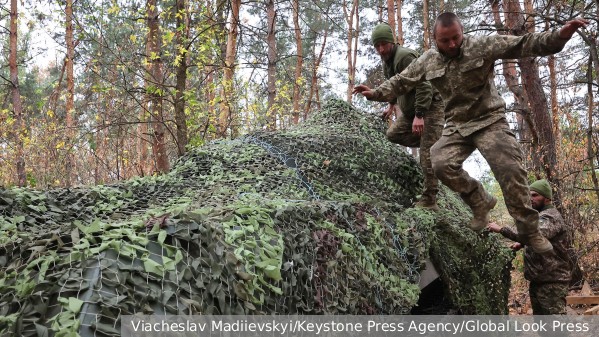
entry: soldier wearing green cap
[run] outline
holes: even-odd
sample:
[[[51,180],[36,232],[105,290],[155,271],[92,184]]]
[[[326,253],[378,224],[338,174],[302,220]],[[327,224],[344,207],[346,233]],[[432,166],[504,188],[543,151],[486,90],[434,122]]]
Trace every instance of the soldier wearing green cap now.
[[[550,241],[556,254],[537,254],[527,245],[524,252],[524,277],[530,281],[529,292],[534,315],[566,314],[566,299],[571,279],[572,264],[569,253],[572,240],[572,229],[567,225],[559,212],[552,204],[552,188],[546,179],[534,181],[530,186],[530,196],[532,207],[539,212],[540,219],[539,223],[541,234]],[[512,249],[519,250],[523,245],[519,241],[517,232],[507,227],[502,227],[493,222],[487,226],[490,231],[500,234],[516,243],[512,245]]]
[[[391,142],[414,148],[420,147],[420,161],[424,176],[424,190],[420,199],[415,206],[437,210],[436,198],[438,190],[438,181],[433,172],[430,155],[430,148],[440,138],[443,125],[443,103],[439,93],[426,81],[421,83],[405,94],[395,97],[389,101],[389,105],[383,114],[383,118],[387,119],[394,115],[396,107],[402,112],[387,131],[386,136]],[[388,79],[401,72],[414,60],[419,56],[415,51],[395,43],[392,28],[388,24],[382,23],[375,27],[371,34],[372,44],[381,58],[384,75]]]

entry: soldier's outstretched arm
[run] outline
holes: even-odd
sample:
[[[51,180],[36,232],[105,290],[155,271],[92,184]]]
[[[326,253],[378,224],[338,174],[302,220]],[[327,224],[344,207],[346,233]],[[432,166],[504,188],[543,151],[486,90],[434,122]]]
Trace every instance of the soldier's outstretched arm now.
[[[373,97],[373,93],[371,89],[367,86],[362,84],[355,86],[352,91],[352,94],[360,94],[369,99]]]
[[[578,29],[582,27],[586,27],[589,23],[589,21],[585,19],[579,18],[572,20],[565,23],[563,27],[560,29],[559,34],[560,38],[565,39],[570,39],[576,31]]]

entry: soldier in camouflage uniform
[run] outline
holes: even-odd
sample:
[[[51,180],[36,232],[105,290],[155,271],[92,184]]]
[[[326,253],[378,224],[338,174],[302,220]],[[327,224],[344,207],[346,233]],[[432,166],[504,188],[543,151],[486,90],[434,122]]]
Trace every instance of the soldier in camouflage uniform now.
[[[572,264],[568,252],[571,248],[572,236],[572,229],[567,226],[561,215],[552,204],[552,192],[549,184],[545,179],[537,181],[530,185],[530,195],[532,207],[540,213],[540,231],[553,245],[554,254],[537,254],[527,246],[524,252],[524,277],[530,281],[529,292],[534,316],[535,315],[566,314],[566,298],[571,278]],[[494,223],[490,223],[488,227],[490,231],[498,233],[511,240],[518,241],[518,234],[508,227],[501,227]],[[511,247],[516,250],[522,247],[521,243],[517,242]]]
[[[391,100],[387,109],[383,114],[383,118],[387,119],[394,115],[396,106],[400,109],[401,114],[386,132],[386,136],[391,142],[410,147],[420,147],[420,162],[424,175],[424,190],[420,199],[416,204],[416,207],[428,208],[436,211],[439,209],[436,203],[436,198],[438,190],[438,181],[434,174],[431,163],[430,152],[431,146],[440,138],[444,123],[442,98],[427,80],[419,84],[412,90]],[[373,45],[383,62],[383,72],[387,79],[402,72],[418,55],[415,51],[395,43],[391,27],[387,24],[383,23],[376,26],[373,31],[371,37]]]
[[[355,87],[352,93],[360,93],[369,100],[388,101],[408,92],[420,82],[428,80],[440,93],[445,104],[445,114],[446,124],[441,137],[431,149],[432,166],[436,176],[446,185],[458,193],[473,212],[473,218],[469,226],[476,231],[484,229],[489,221],[489,212],[495,205],[497,200],[485,191],[481,183],[469,176],[462,166],[466,158],[477,149],[487,161],[501,188],[510,214],[515,220],[521,242],[528,244],[537,253],[549,252],[553,246],[539,233],[538,212],[531,207],[526,174],[522,164],[522,153],[514,134],[510,131],[505,116],[505,102],[498,93],[494,83],[494,65],[496,60],[548,55],[561,51],[576,30],[588,24],[587,20],[577,19],[567,22],[559,31],[527,34],[523,36],[512,36],[500,35],[476,37],[463,35],[463,27],[458,17],[452,13],[444,13],[438,16],[433,29],[436,48],[429,50],[413,62],[401,73],[394,76],[373,90],[362,84]]]

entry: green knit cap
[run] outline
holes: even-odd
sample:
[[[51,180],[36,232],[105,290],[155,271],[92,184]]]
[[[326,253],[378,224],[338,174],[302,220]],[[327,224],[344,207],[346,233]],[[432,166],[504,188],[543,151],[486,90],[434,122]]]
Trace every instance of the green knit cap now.
[[[533,182],[530,186],[530,190],[538,193],[548,199],[552,199],[552,190],[550,185],[547,180],[543,179]]]
[[[372,32],[371,38],[373,46],[374,45],[375,45],[379,42],[385,41],[391,43],[395,43],[393,33],[391,28],[388,24],[384,23],[381,23],[376,26]]]

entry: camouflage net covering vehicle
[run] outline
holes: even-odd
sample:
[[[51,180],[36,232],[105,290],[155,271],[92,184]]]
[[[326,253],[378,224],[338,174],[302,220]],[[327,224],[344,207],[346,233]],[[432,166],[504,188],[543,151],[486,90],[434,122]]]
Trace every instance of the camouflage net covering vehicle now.
[[[0,336],[119,336],[120,316],[131,314],[377,314],[393,315],[411,313],[418,303],[421,290],[417,284],[427,258],[434,262],[453,312],[468,314],[506,314],[510,263],[514,255],[495,237],[472,232],[464,226],[472,216],[467,208],[453,193],[443,190],[439,199],[440,213],[410,208],[422,187],[422,174],[416,161],[402,149],[384,139],[384,122],[341,101],[332,101],[304,123],[286,131],[254,133],[235,140],[217,141],[193,150],[178,160],[169,174],[134,179],[111,185],[42,191],[14,188],[0,191]]]

